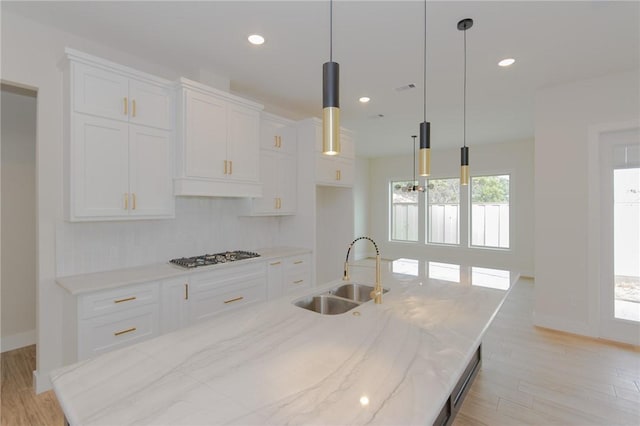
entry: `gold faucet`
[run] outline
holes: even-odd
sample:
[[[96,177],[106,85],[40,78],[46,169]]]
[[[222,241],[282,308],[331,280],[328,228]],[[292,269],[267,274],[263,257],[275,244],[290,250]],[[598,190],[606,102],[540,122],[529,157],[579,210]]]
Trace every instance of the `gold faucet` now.
[[[344,265],[343,277],[343,281],[350,281],[349,272],[348,261],[350,252],[354,244],[359,240],[365,239],[370,241],[374,246],[376,250],[376,262],[375,283],[374,290],[370,294],[376,304],[381,304],[383,291],[381,283],[381,258],[379,250],[377,245],[371,238],[367,237],[359,237],[352,241],[348,248]]]

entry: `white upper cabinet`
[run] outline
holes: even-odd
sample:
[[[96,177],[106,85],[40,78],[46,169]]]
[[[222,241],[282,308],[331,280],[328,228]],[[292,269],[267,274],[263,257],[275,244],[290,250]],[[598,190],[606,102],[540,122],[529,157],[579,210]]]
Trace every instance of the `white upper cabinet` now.
[[[259,167],[260,131],[260,105],[181,77],[179,82],[178,109],[177,175],[175,181],[175,195],[249,197],[262,196]]]
[[[307,137],[312,137],[315,148],[315,179],[317,185],[326,186],[331,186],[352,187],[354,183],[355,171],[355,147],[352,134],[349,130],[341,129],[341,151],[339,155],[331,156],[322,154],[322,121],[313,117],[300,123]]]
[[[267,113],[263,113],[260,122],[260,179],[263,184],[263,197],[252,199],[251,210],[251,215],[290,215],[295,214],[297,206],[297,163],[296,159],[297,147],[297,134],[293,122]]]
[[[65,181],[67,188],[65,192],[66,218],[71,221],[116,220],[146,218],[174,218],[173,173],[174,134],[173,129],[173,86],[170,82],[67,48],[69,62],[65,74],[65,83],[69,90],[65,112]]]
[[[168,130],[172,129],[172,110],[173,90],[169,84],[146,82],[123,75],[114,70],[109,70],[101,67],[72,62],[71,67],[72,78],[71,87],[73,94],[73,110],[76,112]]]

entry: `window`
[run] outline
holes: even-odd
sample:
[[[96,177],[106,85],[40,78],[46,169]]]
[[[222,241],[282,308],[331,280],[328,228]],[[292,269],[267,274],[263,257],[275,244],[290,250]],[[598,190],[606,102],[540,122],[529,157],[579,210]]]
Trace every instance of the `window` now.
[[[509,182],[509,175],[498,175],[494,176],[480,176],[471,178],[471,246],[502,248],[509,248],[509,197],[510,193]]]
[[[460,183],[458,178],[452,179],[428,179],[427,184],[427,243],[452,244],[460,244],[459,230],[460,192]]]
[[[407,186],[415,184],[413,181],[397,181],[391,183],[391,239],[398,241],[418,241],[418,219],[419,215],[418,208],[418,192],[414,191],[410,192],[406,191]]]

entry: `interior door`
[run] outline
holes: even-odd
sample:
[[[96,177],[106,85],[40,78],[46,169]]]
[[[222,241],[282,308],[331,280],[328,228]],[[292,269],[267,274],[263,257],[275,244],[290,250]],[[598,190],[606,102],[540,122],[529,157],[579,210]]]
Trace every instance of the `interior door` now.
[[[601,202],[601,222],[600,226],[601,240],[600,311],[600,335],[604,338],[631,343],[636,345],[640,344],[640,145],[640,129],[636,129],[603,133],[600,138]]]

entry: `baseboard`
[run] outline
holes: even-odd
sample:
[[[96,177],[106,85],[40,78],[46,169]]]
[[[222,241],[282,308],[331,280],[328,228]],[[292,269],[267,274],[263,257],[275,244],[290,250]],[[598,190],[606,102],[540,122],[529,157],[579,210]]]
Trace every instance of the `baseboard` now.
[[[533,315],[533,324],[536,326],[565,332],[590,337],[598,337],[593,335],[591,328],[588,323],[572,321],[562,318],[551,316],[537,314],[534,310]]]
[[[38,394],[48,391],[52,389],[52,384],[48,374],[40,374],[36,369],[33,373],[33,384],[35,393]]]
[[[0,338],[0,352],[4,353],[5,352],[13,350],[32,345],[36,343],[36,329],[29,331],[6,336]]]

